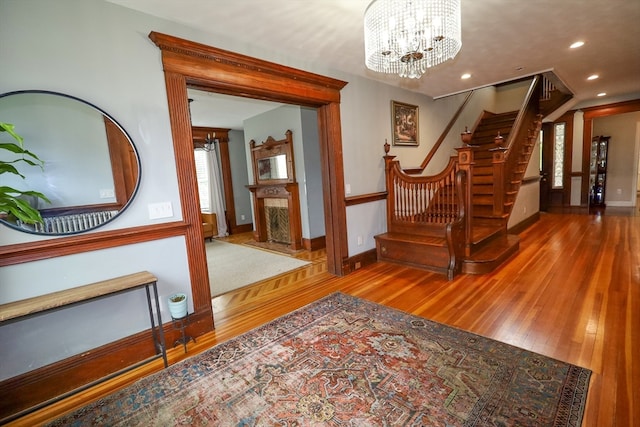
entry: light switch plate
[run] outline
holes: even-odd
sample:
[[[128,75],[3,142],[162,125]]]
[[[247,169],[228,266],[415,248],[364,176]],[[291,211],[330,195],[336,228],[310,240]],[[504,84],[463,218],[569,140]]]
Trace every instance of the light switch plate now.
[[[148,205],[149,217],[151,219],[156,219],[172,217],[173,215],[172,206],[171,202],[161,202],[157,203],[153,203]]]

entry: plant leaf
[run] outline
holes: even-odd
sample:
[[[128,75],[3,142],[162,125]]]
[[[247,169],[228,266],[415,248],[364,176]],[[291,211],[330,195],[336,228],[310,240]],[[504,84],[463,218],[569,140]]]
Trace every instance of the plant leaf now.
[[[21,145],[23,144],[23,138],[14,131],[15,125],[7,123],[1,122],[0,123],[0,131],[4,131],[8,133]]]
[[[0,163],[0,174],[7,173],[11,173],[17,175],[18,175],[24,179],[26,177],[20,173],[15,166],[9,163]]]

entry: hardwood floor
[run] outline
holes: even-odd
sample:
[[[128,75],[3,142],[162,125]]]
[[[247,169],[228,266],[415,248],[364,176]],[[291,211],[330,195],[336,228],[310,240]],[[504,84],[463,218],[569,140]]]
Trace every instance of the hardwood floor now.
[[[380,262],[356,271],[345,277],[334,277],[326,272],[326,261],[322,251],[304,254],[313,264],[306,269],[229,293],[213,299],[216,330],[189,344],[190,356],[333,292],[339,291],[370,300],[593,370],[583,426],[640,426],[640,217],[636,211],[617,212],[608,209],[601,215],[571,214],[542,214],[538,222],[520,234],[520,252],[494,273],[479,276],[461,275],[449,282],[441,275]],[[161,368],[161,364],[151,364],[15,421],[14,425],[34,425],[57,416]],[[180,346],[170,351],[171,363],[186,357]]]

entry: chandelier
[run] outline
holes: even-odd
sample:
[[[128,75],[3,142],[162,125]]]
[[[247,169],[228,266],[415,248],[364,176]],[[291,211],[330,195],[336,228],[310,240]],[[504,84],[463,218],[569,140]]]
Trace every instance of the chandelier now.
[[[455,57],[461,48],[461,13],[460,0],[375,0],[366,8],[364,20],[366,67],[377,72],[397,74],[401,77],[416,79],[421,77],[428,68],[435,66]]]

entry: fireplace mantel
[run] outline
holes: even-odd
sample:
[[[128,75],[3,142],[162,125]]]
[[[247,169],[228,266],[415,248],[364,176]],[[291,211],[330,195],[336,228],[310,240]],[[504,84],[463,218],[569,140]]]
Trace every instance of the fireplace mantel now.
[[[292,131],[286,130],[284,139],[276,140],[270,136],[261,144],[257,144],[253,139],[250,143],[252,157],[254,177],[256,184],[246,186],[253,193],[255,221],[254,239],[259,242],[269,241],[265,200],[272,199],[281,199],[286,200],[288,215],[289,240],[287,243],[292,250],[303,249],[302,238],[299,191],[295,176]]]
[[[293,250],[303,249],[302,237],[299,194],[297,183],[286,183],[284,184],[266,184],[250,185],[246,187],[254,194],[255,229],[254,232],[254,239],[258,242],[263,242],[268,241],[266,215],[265,200],[270,199],[286,199],[287,203],[289,222],[289,236],[290,240],[288,244],[289,248]]]

